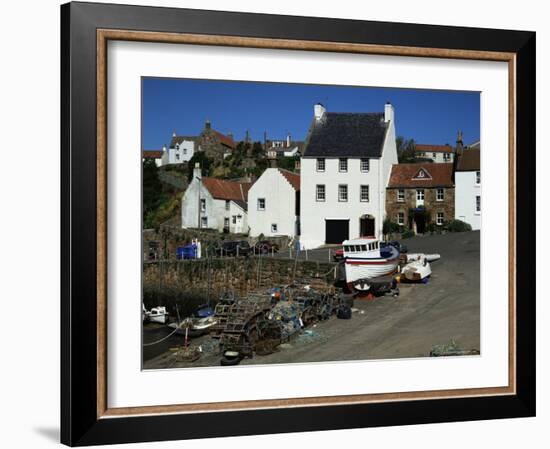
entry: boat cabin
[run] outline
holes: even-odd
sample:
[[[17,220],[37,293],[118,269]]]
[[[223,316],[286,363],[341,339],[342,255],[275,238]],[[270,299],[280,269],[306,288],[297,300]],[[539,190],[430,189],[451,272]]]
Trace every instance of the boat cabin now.
[[[357,239],[355,240],[348,240],[343,242],[343,249],[344,253],[354,253],[363,252],[378,251],[380,248],[380,242],[375,239]]]

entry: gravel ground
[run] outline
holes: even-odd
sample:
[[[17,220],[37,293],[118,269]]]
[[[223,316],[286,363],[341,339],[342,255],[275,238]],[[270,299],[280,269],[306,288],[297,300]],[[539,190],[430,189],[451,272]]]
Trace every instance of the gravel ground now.
[[[260,364],[398,358],[427,356],[434,345],[449,344],[453,339],[461,349],[480,349],[480,265],[480,250],[479,231],[412,238],[405,240],[410,252],[441,253],[441,260],[431,263],[432,275],[428,284],[400,284],[400,295],[396,297],[380,297],[373,300],[355,299],[354,312],[351,320],[340,320],[335,317],[309,328],[303,333],[280,347],[276,353],[243,360],[240,364]],[[173,354],[169,348],[182,343],[182,337],[173,336],[160,344],[144,348],[144,369],[195,366],[219,366],[220,355],[216,351],[209,336],[204,336],[192,340],[192,345],[202,345],[204,352],[200,359],[190,364],[176,362]],[[160,339],[169,333],[165,327],[153,326],[144,328],[144,343]],[[328,258],[328,248],[309,252],[316,258]]]

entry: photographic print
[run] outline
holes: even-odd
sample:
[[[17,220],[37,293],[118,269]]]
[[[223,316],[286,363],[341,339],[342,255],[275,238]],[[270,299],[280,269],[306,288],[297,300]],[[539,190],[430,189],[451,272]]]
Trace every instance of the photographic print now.
[[[480,92],[447,91],[188,79],[142,78],[143,346],[143,369],[323,362],[357,360],[480,355],[480,231],[481,223]]]

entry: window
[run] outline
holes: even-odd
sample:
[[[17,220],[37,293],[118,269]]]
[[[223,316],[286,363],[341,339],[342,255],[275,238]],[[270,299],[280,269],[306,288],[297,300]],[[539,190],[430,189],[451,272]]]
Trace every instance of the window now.
[[[417,190],[416,191],[416,197],[417,201],[422,200],[423,202],[424,198],[424,191],[423,189],[419,189]]]
[[[316,200],[324,202],[326,198],[325,191],[325,185],[317,185],[316,188]]]
[[[342,184],[338,186],[338,200],[341,202],[347,202],[348,200],[348,186],[343,184]]]
[[[480,184],[480,171],[476,171],[476,184]]]
[[[257,209],[260,211],[264,211],[266,206],[265,202],[265,198],[258,198],[257,203]]]
[[[234,215],[232,217],[232,223],[235,224],[237,223],[237,217],[238,216]]]
[[[224,219],[224,227],[225,229],[229,229],[229,219],[230,218],[226,217]]]
[[[478,194],[478,196],[476,196],[476,212],[480,212],[481,210],[481,198]]]
[[[444,153],[443,156],[444,161],[446,162],[450,161],[451,158],[451,154],[449,153]]]
[[[339,171],[342,172],[347,172],[348,170],[348,162],[347,158],[340,158],[339,161]]]
[[[404,225],[404,222],[405,216],[404,212],[398,212],[397,217],[397,224],[400,225]]]
[[[435,160],[437,155],[435,152],[434,153],[433,151],[432,155]]]
[[[361,172],[369,172],[370,170],[370,159],[366,158],[361,158],[360,165]]]
[[[369,202],[369,185],[361,185],[360,188],[360,201],[363,202]]]
[[[403,189],[398,189],[397,192],[397,201],[400,202],[404,202],[405,200],[405,190]]]
[[[205,212],[206,210],[206,199],[200,199],[200,208],[201,212]]]
[[[443,201],[444,199],[444,189],[442,188],[438,188],[436,194],[436,200],[439,201]]]
[[[187,154],[187,148],[183,148],[183,154]]]
[[[436,224],[440,226],[443,225],[444,221],[444,213],[442,212],[437,212],[436,219]]]
[[[323,158],[317,158],[316,163],[317,171],[322,172],[326,171],[325,170],[325,159]]]
[[[180,157],[179,153],[175,153],[177,154],[175,156],[177,161],[181,160],[180,159]]]
[[[277,224],[271,224],[271,231],[272,233],[276,233],[278,230],[278,228]]]
[[[225,210],[230,210],[230,200],[226,200],[225,203]]]
[[[208,221],[207,217],[201,217],[201,227],[203,228],[207,228],[208,226]]]

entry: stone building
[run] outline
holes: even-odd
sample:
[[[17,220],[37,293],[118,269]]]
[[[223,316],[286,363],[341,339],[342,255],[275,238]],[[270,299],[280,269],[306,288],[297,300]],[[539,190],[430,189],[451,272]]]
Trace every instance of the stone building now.
[[[427,226],[430,222],[440,226],[446,222],[455,218],[455,190],[453,180],[453,163],[417,163],[415,164],[394,164],[392,168],[386,195],[386,214],[391,221],[412,230],[416,233],[424,233]]]
[[[452,146],[448,145],[417,144],[415,145],[416,157],[424,159],[428,159],[435,163],[453,163],[455,156],[455,150]]]
[[[212,128],[210,121],[207,120],[204,128],[197,140],[198,142],[198,151],[203,151],[207,157],[217,162],[221,161],[235,149],[236,145],[232,135],[230,134],[226,135],[219,132]]]

